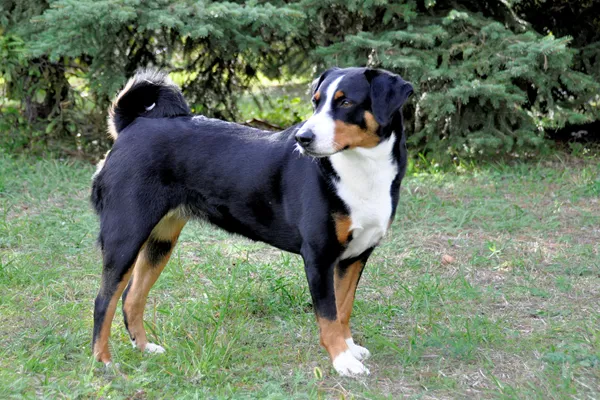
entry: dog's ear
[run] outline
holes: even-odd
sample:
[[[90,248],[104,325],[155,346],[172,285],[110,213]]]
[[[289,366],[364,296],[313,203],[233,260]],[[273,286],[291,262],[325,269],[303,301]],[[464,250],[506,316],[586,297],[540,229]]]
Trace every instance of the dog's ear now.
[[[311,95],[314,95],[320,86],[327,76],[328,75],[332,72],[341,69],[337,67],[332,67],[324,72],[317,78],[312,82],[311,87]]]
[[[384,126],[388,125],[394,113],[400,109],[413,92],[413,88],[411,84],[405,81],[399,76],[382,70],[372,69],[365,70],[365,76],[370,85],[371,100],[372,110],[376,120],[380,125]]]

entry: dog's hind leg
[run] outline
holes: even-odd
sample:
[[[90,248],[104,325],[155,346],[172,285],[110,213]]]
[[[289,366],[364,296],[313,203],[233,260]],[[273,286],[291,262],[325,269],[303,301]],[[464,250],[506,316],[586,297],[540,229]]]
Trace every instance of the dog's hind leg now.
[[[106,364],[111,363],[111,357],[108,345],[111,326],[119,298],[125,288],[131,274],[131,268],[135,260],[136,254],[140,245],[134,242],[130,243],[125,242],[122,246],[119,246],[114,249],[110,248],[104,250],[104,254],[103,269],[101,281],[101,287],[95,300],[94,309],[93,352],[96,359]]]
[[[132,206],[118,212],[105,213],[101,217],[101,225],[100,242],[103,254],[103,266],[100,290],[95,300],[94,311],[93,348],[93,353],[96,359],[106,364],[112,362],[108,344],[111,326],[119,298],[124,290],[132,273],[132,269],[141,248],[149,237],[153,228],[161,218],[161,211],[153,214],[151,210],[146,210],[146,215],[140,215],[140,211],[143,207]]]
[[[133,345],[143,351],[158,353],[164,352],[164,347],[148,342],[143,322],[143,315],[149,291],[156,281],[167,263],[181,231],[188,220],[181,217],[176,210],[166,215],[154,228],[148,239],[140,251],[136,261],[132,276],[122,296],[124,321]]]

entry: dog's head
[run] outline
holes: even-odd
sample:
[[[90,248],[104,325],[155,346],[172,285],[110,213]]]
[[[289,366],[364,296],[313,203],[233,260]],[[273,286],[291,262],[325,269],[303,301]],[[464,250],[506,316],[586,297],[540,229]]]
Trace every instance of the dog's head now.
[[[352,68],[342,69],[334,68],[326,71],[313,83],[312,98],[315,113],[300,127],[296,134],[297,147],[301,153],[317,157],[325,157],[347,149],[375,147],[390,134],[391,130],[385,128],[389,126],[395,113],[399,110],[413,91],[413,86],[398,75],[382,70],[363,68]]]

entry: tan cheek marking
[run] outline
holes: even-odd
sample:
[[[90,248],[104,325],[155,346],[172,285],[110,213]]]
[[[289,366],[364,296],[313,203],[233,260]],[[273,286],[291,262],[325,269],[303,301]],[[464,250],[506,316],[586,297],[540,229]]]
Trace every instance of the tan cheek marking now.
[[[345,92],[337,90],[339,91],[336,91],[334,95],[334,99],[336,99],[336,100],[344,96],[344,93]]]
[[[373,114],[367,111],[364,114],[364,118],[367,126],[367,130],[375,135],[377,134],[377,130],[379,129],[379,125],[376,120]]]
[[[339,214],[335,214],[334,216],[336,235],[339,243],[343,245],[347,244],[350,234],[350,230],[352,223],[351,218],[347,215]]]
[[[357,147],[372,148],[379,144],[380,140],[376,133],[361,129],[358,125],[349,124],[339,120],[335,120],[335,125],[334,138],[336,150],[341,150],[347,148],[355,148]]]

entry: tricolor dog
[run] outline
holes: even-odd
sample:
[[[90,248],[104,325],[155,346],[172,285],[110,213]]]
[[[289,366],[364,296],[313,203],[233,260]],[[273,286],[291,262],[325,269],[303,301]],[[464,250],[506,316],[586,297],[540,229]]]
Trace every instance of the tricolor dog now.
[[[116,98],[110,110],[109,129],[115,139],[114,146],[94,175],[91,199],[100,220],[99,242],[103,258],[101,285],[94,307],[93,352],[96,359],[107,364],[112,362],[108,344],[112,320],[121,294],[125,325],[133,344],[142,351],[162,353],[164,347],[148,342],[143,322],[143,315],[148,293],[164,268],[187,221],[194,218],[204,219],[221,228],[302,256],[320,332],[320,341],[330,355],[335,370],[342,375],[369,374],[362,361],[371,353],[353,341],[350,319],[356,288],[367,260],[388,229],[394,217],[406,163],[406,150],[401,109],[414,88],[399,76],[386,71],[362,68],[334,69],[324,72],[313,86],[314,114],[306,121],[281,132],[274,133],[200,116],[193,116],[179,89],[162,72],[144,71],[134,76]]]

